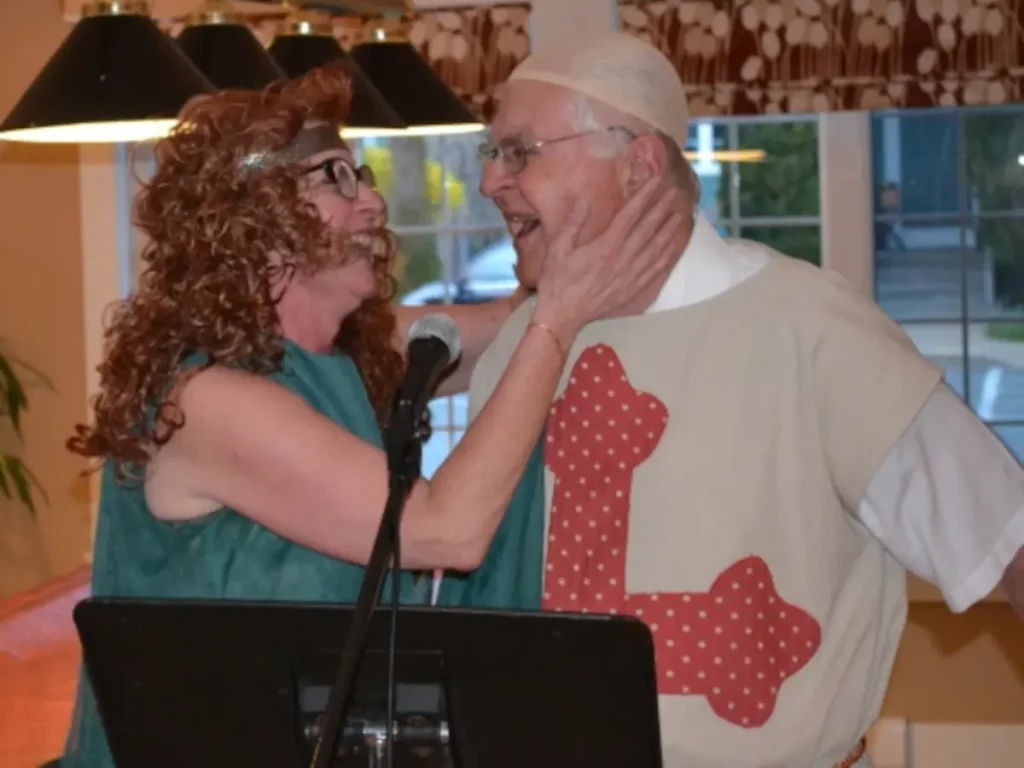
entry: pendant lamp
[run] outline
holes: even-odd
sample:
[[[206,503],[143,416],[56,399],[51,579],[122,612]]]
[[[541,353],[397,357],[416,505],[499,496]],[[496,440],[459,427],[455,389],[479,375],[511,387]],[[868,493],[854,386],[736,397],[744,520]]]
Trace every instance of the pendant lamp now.
[[[402,134],[407,127],[400,117],[344,50],[334,36],[330,17],[312,13],[299,13],[284,22],[278,34],[269,48],[269,52],[289,78],[297,78],[320,66],[338,62],[351,79],[352,101],[343,135],[349,138]]]
[[[286,78],[286,74],[246,25],[241,15],[232,11],[227,3],[219,0],[207,0],[194,15],[187,20],[185,29],[178,36],[177,43],[193,62],[218,89],[260,90],[275,81]]]
[[[350,56],[379,90],[409,128],[408,133],[430,135],[471,132],[480,130],[484,127],[463,101],[445,83],[409,43],[408,32],[410,23],[407,17],[378,17],[369,21],[363,30],[362,41],[352,48]]]
[[[0,140],[52,143],[109,143],[150,140],[165,135],[176,122],[177,112],[194,96],[215,90],[212,84],[150,18],[147,2],[135,0],[88,3],[79,21],[0,126]]]

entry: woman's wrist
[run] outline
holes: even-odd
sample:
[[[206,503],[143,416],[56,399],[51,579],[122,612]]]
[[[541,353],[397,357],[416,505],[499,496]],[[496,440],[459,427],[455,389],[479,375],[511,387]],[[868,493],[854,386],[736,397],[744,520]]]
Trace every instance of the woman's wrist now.
[[[561,365],[564,366],[568,358],[568,347],[564,344],[559,335],[556,331],[544,323],[533,320],[528,325],[528,329],[535,328],[542,332],[550,341],[553,348],[557,351]]]
[[[563,358],[566,357],[580,329],[579,325],[558,311],[549,311],[543,306],[535,306],[531,319],[530,324],[535,325],[547,331],[559,345],[563,354]]]

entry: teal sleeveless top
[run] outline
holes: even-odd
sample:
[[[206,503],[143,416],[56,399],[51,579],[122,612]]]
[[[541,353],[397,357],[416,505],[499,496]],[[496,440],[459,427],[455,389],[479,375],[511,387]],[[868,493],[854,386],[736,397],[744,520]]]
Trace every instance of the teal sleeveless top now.
[[[162,523],[151,514],[140,483],[116,484],[110,464],[103,473],[92,573],[92,595],[99,597],[126,597],[176,599],[214,599],[352,603],[357,599],[364,568],[325,556],[285,539],[231,509],[223,508],[197,520],[180,523]],[[287,341],[281,371],[268,377],[300,396],[318,412],[368,442],[380,446],[383,441],[363,381],[353,361],[345,355],[315,355]],[[61,768],[114,768],[87,678],[83,673],[80,677],[74,716]],[[407,603],[427,603],[430,592],[429,580],[406,572],[401,579],[401,598]]]
[[[544,473],[544,440],[542,436],[532,455],[484,560],[479,568],[467,575],[446,578],[441,587],[441,601],[445,604],[508,610],[539,610],[541,606],[545,524]]]

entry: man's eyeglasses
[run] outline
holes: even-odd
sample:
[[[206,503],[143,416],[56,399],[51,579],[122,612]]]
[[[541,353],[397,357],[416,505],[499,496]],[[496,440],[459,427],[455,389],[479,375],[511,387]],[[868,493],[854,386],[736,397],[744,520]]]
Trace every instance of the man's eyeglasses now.
[[[359,184],[364,184],[371,189],[376,189],[375,177],[371,168],[367,165],[356,166],[344,158],[335,157],[304,170],[304,174],[323,172],[329,182],[335,185],[342,196],[347,199],[352,200],[357,198]]]
[[[610,126],[610,127],[585,131],[551,139],[528,142],[524,142],[520,139],[511,138],[496,142],[485,142],[478,147],[477,156],[481,162],[486,163],[501,160],[506,170],[512,174],[518,174],[524,170],[530,157],[546,146],[600,133],[613,132],[619,133],[629,140],[635,139],[637,134],[623,126]]]

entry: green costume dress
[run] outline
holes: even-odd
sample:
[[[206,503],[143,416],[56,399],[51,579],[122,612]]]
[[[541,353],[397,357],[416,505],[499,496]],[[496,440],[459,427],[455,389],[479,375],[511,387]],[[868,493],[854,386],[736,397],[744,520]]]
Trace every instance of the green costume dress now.
[[[529,461],[523,476],[481,567],[463,579],[446,579],[441,588],[441,602],[448,604],[483,608],[537,610],[541,608],[545,520],[545,506],[543,476],[544,468],[544,440],[543,435]]]
[[[158,521],[148,508],[141,484],[118,485],[110,465],[104,469],[92,575],[93,596],[351,603],[356,600],[363,573],[362,567],[333,559],[288,540],[226,507],[195,521],[171,524]],[[345,355],[314,355],[288,342],[281,371],[270,378],[295,393],[323,415],[373,445],[382,445],[381,435],[361,377],[353,361]],[[114,768],[87,678],[82,674],[72,726],[61,768]],[[425,603],[429,598],[429,581],[406,573],[401,584],[401,598],[408,603]]]

